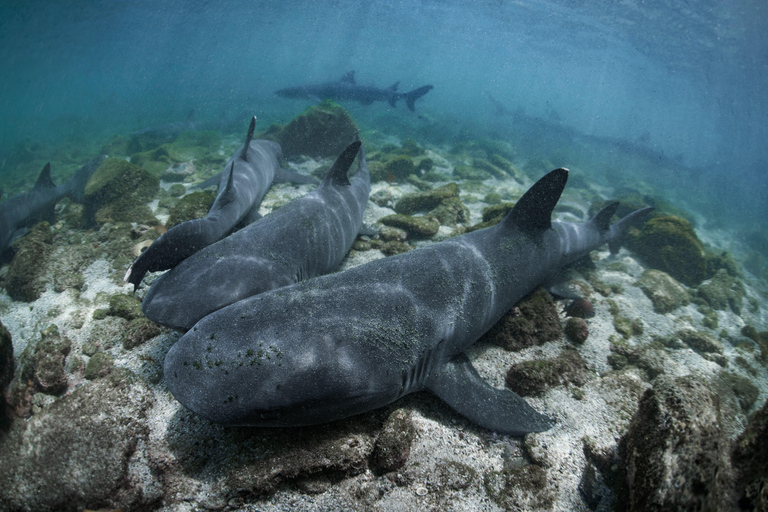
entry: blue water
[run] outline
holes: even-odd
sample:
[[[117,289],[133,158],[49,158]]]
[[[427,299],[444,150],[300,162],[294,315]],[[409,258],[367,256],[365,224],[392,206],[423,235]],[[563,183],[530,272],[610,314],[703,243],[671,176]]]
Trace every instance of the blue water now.
[[[577,137],[597,141],[593,151],[630,151],[629,159],[605,165],[620,165],[628,180],[634,172],[679,196],[696,196],[700,211],[712,204],[712,217],[727,218],[749,230],[768,215],[768,182],[765,165],[768,139],[768,5],[763,1],[667,0],[607,2],[554,1],[404,1],[154,2],[100,1],[2,2],[0,11],[0,183],[13,164],[7,157],[20,141],[99,141],[155,124],[183,120],[192,108],[200,121],[226,119],[238,126],[255,113],[263,124],[290,119],[309,103],[275,97],[276,88],[335,79],[354,68],[359,83],[385,87],[398,80],[403,92],[430,83],[435,89],[417,104],[417,116],[407,111],[402,103],[395,113],[383,102],[371,106],[347,105],[360,123],[372,129],[379,123],[390,133],[398,128],[433,143],[488,134],[498,138],[527,126],[514,116],[496,116],[489,95],[513,112],[544,122],[528,143],[553,138],[537,150],[544,153]],[[644,149],[664,162],[657,171],[643,167],[631,169],[631,152]]]

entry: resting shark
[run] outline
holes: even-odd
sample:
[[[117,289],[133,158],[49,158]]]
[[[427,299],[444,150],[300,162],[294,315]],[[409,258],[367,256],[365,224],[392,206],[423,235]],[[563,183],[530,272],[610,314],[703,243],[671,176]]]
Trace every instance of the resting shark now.
[[[431,90],[434,86],[430,85],[423,86],[407,93],[401,93],[397,91],[400,82],[395,83],[388,88],[382,89],[371,86],[360,86],[355,82],[354,71],[349,71],[338,81],[285,88],[278,90],[275,94],[284,98],[297,99],[306,99],[318,102],[322,100],[345,101],[357,101],[367,106],[376,101],[386,101],[395,109],[397,100],[404,99],[410,111],[415,111],[415,101]]]
[[[317,189],[280,208],[262,219],[195,253],[155,281],[143,301],[142,308],[145,315],[154,322],[178,329],[187,330],[205,316],[221,308],[245,298],[335,270],[347,253],[360,229],[370,190],[370,181],[362,144],[358,141],[348,146],[337,159]],[[360,156],[357,173],[351,180],[346,175],[358,152]]]
[[[138,287],[146,272],[164,270],[171,268],[201,249],[225,237],[246,217],[257,218],[258,207],[277,175],[284,181],[309,182],[313,179],[280,168],[281,148],[276,142],[252,139],[255,128],[256,117],[252,117],[245,142],[236,152],[226,165],[221,177],[218,194],[206,217],[185,222],[175,226],[162,235],[135,260],[126,273],[124,280]]]
[[[102,155],[91,160],[78,170],[69,180],[57,187],[52,180],[50,173],[50,163],[46,164],[41,172],[35,185],[29,192],[15,196],[0,204],[0,255],[8,250],[14,240],[27,233],[28,228],[46,217],[52,217],[54,207],[62,198],[67,197],[77,202],[83,202],[84,190],[89,178],[107,156]]]
[[[646,209],[635,211],[611,226],[609,221],[619,205],[614,202],[584,224],[551,222],[551,214],[567,181],[568,169],[559,168],[547,174],[527,191],[500,224],[402,254],[260,294],[227,306],[203,318],[170,349],[164,361],[165,382],[180,404],[209,420],[227,425],[296,426],[322,423],[382,407],[411,392],[427,389],[479,426],[512,436],[547,430],[552,423],[511,390],[493,388],[480,377],[464,352],[522,298],[606,242],[615,250],[630,226],[644,219]]]

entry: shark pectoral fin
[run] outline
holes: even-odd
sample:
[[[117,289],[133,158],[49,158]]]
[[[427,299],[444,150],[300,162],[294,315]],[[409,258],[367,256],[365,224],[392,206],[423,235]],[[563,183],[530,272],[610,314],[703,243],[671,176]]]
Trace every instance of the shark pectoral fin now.
[[[19,238],[25,235],[30,231],[27,227],[23,227],[14,231],[9,241],[9,245]]]
[[[317,179],[311,176],[306,176],[286,169],[278,168],[273,179],[273,183],[315,184],[319,182]]]
[[[445,402],[456,411],[481,427],[507,435],[520,436],[528,433],[545,431],[552,427],[551,420],[533,409],[524,399],[512,391],[493,388],[479,376],[466,355],[460,354],[450,361],[441,369],[433,373],[425,387]]]

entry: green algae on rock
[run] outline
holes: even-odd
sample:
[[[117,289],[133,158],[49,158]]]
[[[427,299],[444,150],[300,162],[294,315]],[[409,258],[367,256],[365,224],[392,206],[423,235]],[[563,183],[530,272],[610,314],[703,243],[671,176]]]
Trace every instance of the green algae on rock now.
[[[438,220],[428,216],[420,217],[416,217],[398,214],[394,214],[383,217],[378,221],[385,225],[400,228],[406,231],[412,236],[420,238],[427,238],[433,236],[438,232],[440,224]]]
[[[588,337],[589,333],[589,329],[587,323],[583,318],[575,317],[569,317],[565,324],[564,331],[568,339],[575,344],[580,345],[584,343]]]
[[[724,269],[719,269],[711,280],[700,285],[697,290],[697,297],[714,309],[719,310],[725,310],[729,308],[736,314],[740,314],[743,303],[745,292],[743,285],[737,278],[732,276]]]
[[[6,279],[5,288],[8,294],[12,299],[25,302],[32,302],[38,299],[45,290],[47,283],[45,277],[47,267],[54,249],[52,245],[53,239],[49,223],[44,221],[33,226],[28,234],[16,241],[14,245],[16,252],[8,268]]]
[[[557,357],[538,360],[526,361],[512,365],[507,372],[505,382],[513,391],[522,396],[539,396],[552,387],[572,384],[576,386],[583,386],[588,381],[588,373],[585,362],[579,353],[572,349],[566,349]]]
[[[678,308],[687,305],[690,301],[690,296],[685,288],[681,285],[671,276],[665,272],[657,270],[649,269],[642,274],[641,278],[637,281],[636,285],[641,288],[648,298],[652,301],[655,312],[663,314],[673,311]]]
[[[197,191],[182,197],[170,211],[170,215],[166,224],[166,229],[170,229],[175,226],[189,220],[198,219],[205,217],[209,211],[211,206],[215,200],[216,195],[208,191]]]
[[[159,224],[147,205],[157,194],[159,187],[159,180],[141,167],[119,159],[107,158],[92,175],[85,189],[84,210],[84,221],[87,226],[101,225],[107,222],[133,222],[150,225],[155,225]]]
[[[457,183],[451,183],[426,191],[409,194],[405,195],[399,199],[394,208],[397,213],[401,214],[408,215],[421,211],[427,211],[433,209],[439,205],[445,200],[451,198],[458,198],[460,191]]]
[[[162,487],[146,460],[136,456],[138,448],[148,442],[149,429],[146,418],[153,403],[153,391],[142,381],[126,369],[114,369],[108,376],[87,383],[59,399],[27,421],[15,421],[6,439],[0,446],[0,503],[5,503],[9,510],[81,510],[85,508],[103,508],[130,510],[147,510],[162,498]]]
[[[552,296],[543,288],[539,288],[519,302],[506,314],[485,334],[480,338],[512,351],[516,351],[562,338],[563,332],[558,310]]]
[[[273,125],[262,135],[263,138],[277,142],[281,145],[285,158],[292,159],[302,155],[313,158],[328,158],[335,157],[349,144],[353,141],[359,130],[356,124],[346,109],[331,101],[324,101],[317,105],[310,106],[285,126]]]
[[[751,419],[745,429],[736,440],[731,455],[735,475],[734,482],[734,494],[742,510],[768,510],[768,467],[768,445],[765,441],[768,437],[768,403],[767,401]]]
[[[98,378],[106,376],[112,369],[114,362],[113,358],[107,352],[97,352],[90,357],[85,367],[84,376],[86,380],[94,380]]]
[[[687,286],[696,286],[709,277],[707,257],[702,243],[699,239],[689,221],[679,217],[671,216],[659,216],[649,220],[640,231],[634,230],[635,235],[628,240],[628,247],[635,252],[651,267],[665,272]]]

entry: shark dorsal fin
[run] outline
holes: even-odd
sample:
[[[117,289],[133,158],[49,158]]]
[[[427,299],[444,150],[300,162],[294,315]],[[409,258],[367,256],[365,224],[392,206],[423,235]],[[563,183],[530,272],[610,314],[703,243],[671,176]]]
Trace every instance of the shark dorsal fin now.
[[[234,196],[234,182],[233,178],[234,166],[235,163],[233,159],[230,168],[226,176],[226,184],[224,189],[220,196],[222,200],[222,204],[226,204],[231,201]]]
[[[253,116],[251,120],[243,148],[240,155],[243,160],[248,161],[247,154],[249,146],[253,136],[255,130],[256,116]]]
[[[619,202],[615,201],[607,205],[594,216],[591,221],[597,228],[601,232],[610,230],[610,220],[616,212],[619,206]]]
[[[46,163],[46,164],[41,172],[35,185],[33,189],[44,188],[55,188],[56,186],[51,177],[50,172],[50,163]]]
[[[340,79],[340,82],[345,83],[354,84],[356,83],[354,75],[356,71],[352,70],[348,72]]]
[[[397,81],[388,88],[387,90],[395,92],[398,90],[399,84],[401,82]]]
[[[346,147],[342,153],[337,158],[324,179],[322,185],[348,186],[350,183],[347,174],[355,158],[360,150],[362,144],[361,140],[357,140]]]
[[[551,215],[561,195],[566,183],[569,171],[564,168],[558,168],[548,173],[533,185],[520,199],[504,219],[503,224],[506,228],[516,228],[528,232],[544,231],[551,228]]]

